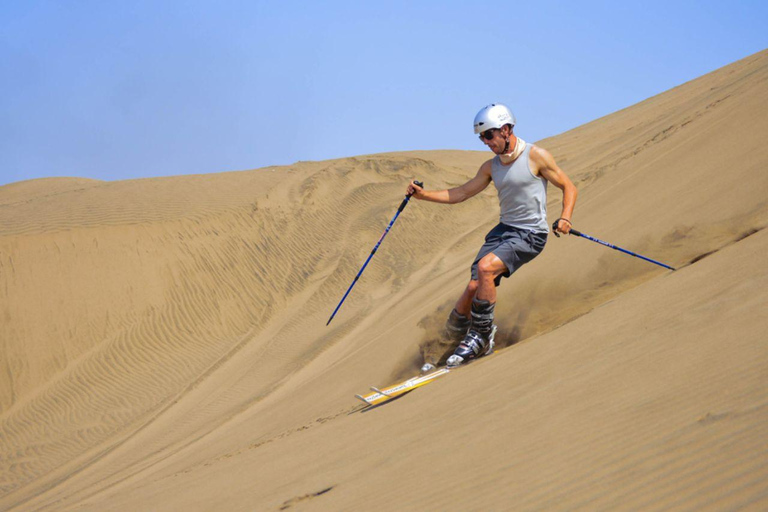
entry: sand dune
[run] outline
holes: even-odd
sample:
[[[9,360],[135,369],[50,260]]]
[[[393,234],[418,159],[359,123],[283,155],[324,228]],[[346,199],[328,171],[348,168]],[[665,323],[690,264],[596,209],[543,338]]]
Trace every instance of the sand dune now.
[[[0,510],[356,510],[727,509],[768,506],[766,291],[768,156],[768,52],[762,52],[623,110],[542,142],[581,189],[574,222],[579,230],[677,266],[675,274],[575,237],[550,240],[542,256],[500,287],[497,311],[503,346],[515,345],[389,405],[360,414],[352,395],[414,371],[423,359],[438,354],[437,329],[468,278],[468,265],[499,213],[494,189],[453,207],[412,201],[330,328],[324,323],[395,211],[408,179],[421,178],[431,188],[455,186],[472,175],[488,153],[447,151],[392,153],[219,174],[111,182],[73,179],[37,180],[0,187],[0,274],[3,280],[0,375]],[[560,195],[550,187],[550,215],[559,213]]]

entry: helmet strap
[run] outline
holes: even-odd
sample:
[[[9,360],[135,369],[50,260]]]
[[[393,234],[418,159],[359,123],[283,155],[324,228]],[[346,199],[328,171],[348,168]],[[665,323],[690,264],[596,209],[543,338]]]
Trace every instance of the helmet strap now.
[[[510,142],[510,138],[512,135],[512,127],[510,127],[507,134],[505,139],[506,141],[505,146],[502,152],[502,154],[507,155],[509,152]],[[502,129],[504,128],[503,126]]]
[[[518,156],[522,153],[526,146],[526,142],[519,137],[516,137],[515,146],[511,152],[507,153],[508,149],[505,148],[505,152],[501,155],[500,155],[502,162],[506,165],[516,160]]]

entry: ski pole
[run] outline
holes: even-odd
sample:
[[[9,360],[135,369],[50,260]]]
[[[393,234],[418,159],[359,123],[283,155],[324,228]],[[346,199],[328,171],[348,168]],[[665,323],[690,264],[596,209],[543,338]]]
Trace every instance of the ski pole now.
[[[401,203],[396,213],[385,230],[356,276],[330,317],[326,325],[329,325],[354,286],[362,274],[368,264],[376,252],[385,237],[395,222],[398,217],[410,200],[411,194],[407,194]],[[424,186],[422,182],[418,181],[413,182],[420,187]]]
[[[627,250],[609,243],[585,234],[575,229],[571,229],[569,234],[581,237],[624,253],[644,260],[649,262],[674,271],[675,268],[665,264]],[[560,237],[555,230],[558,221],[553,224],[553,230],[556,236]]]

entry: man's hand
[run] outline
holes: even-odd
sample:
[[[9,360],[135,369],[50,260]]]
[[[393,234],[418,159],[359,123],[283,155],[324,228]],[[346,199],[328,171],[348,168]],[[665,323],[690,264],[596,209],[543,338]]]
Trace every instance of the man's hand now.
[[[555,222],[553,226],[554,232],[557,237],[560,234],[569,234],[572,228],[572,223],[568,219],[562,218],[558,218]]]
[[[417,199],[423,199],[423,188],[418,185],[413,180],[408,186],[406,194]]]

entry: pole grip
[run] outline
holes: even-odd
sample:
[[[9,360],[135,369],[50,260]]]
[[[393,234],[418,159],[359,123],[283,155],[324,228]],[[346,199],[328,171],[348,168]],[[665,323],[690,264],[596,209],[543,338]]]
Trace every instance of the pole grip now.
[[[402,212],[409,200],[412,195],[413,194],[407,194],[402,202],[398,208],[398,213]],[[415,179],[413,183],[422,188],[424,187],[424,186],[423,182],[416,180]]]
[[[421,188],[425,187],[424,186],[424,183],[418,180],[415,180],[412,182]],[[411,197],[412,194],[409,194],[405,196],[407,197]]]
[[[553,222],[552,227],[552,231],[554,235],[559,239],[560,235],[557,231],[557,226],[559,221],[564,219],[558,218]],[[578,236],[582,236],[580,232],[572,228],[569,233],[569,234],[573,234]]]

